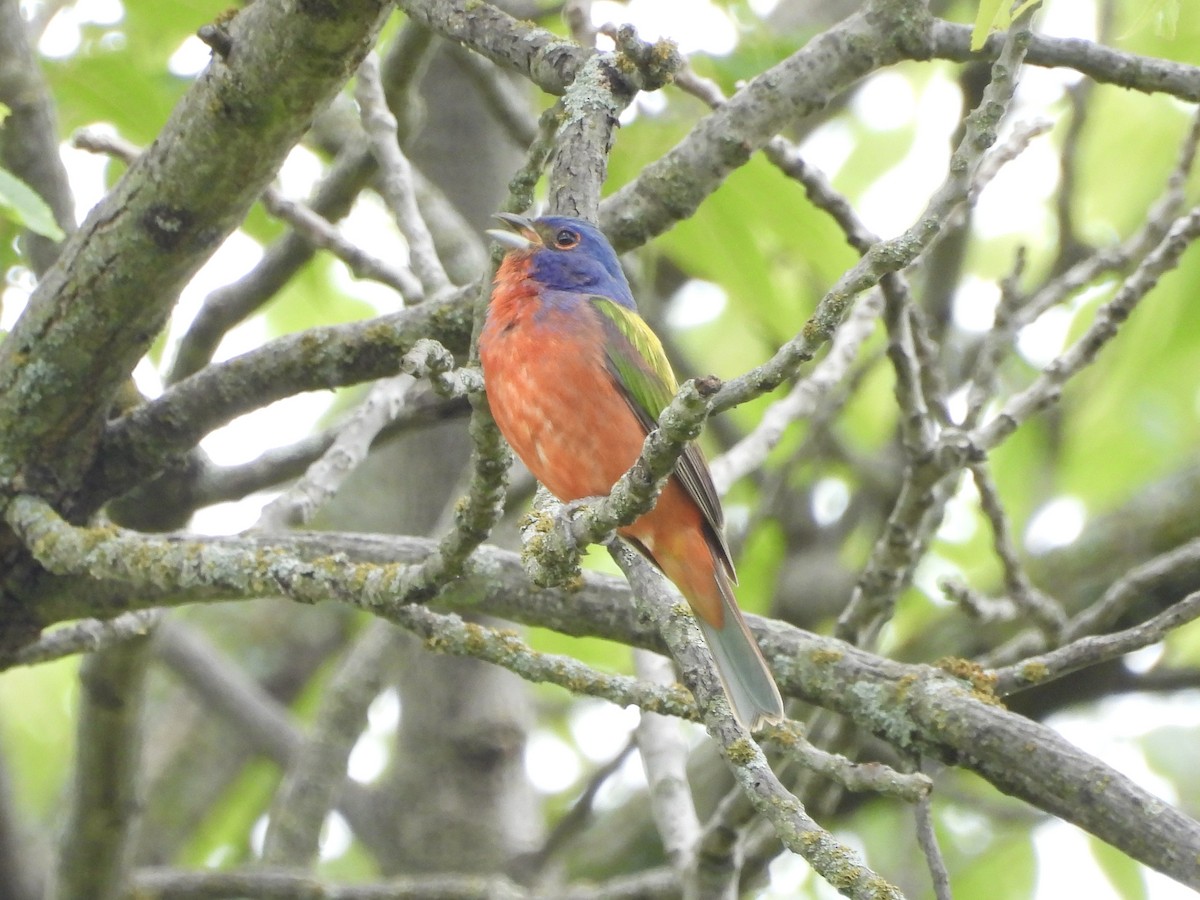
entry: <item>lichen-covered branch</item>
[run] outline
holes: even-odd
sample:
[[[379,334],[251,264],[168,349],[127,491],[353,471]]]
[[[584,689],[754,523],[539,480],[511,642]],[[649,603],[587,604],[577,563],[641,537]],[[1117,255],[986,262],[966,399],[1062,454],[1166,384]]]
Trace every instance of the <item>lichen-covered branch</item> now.
[[[1161,613],[1136,626],[1117,632],[1083,637],[1047,653],[1024,659],[1018,664],[994,672],[997,691],[1007,693],[1026,685],[1041,684],[1093,665],[1122,656],[1162,640],[1172,631],[1200,616],[1200,592],[1193,592]]]
[[[698,436],[709,411],[708,400],[720,384],[717,379],[711,377],[687,381],[661,414],[658,425],[645,438],[642,451],[632,467],[619,478],[608,495],[586,503],[554,504],[549,511],[535,513],[525,529],[525,556],[532,579],[539,585],[564,584],[578,577],[579,554],[590,544],[600,541],[619,527],[629,524],[652,508],[688,443]]]
[[[1200,824],[1158,799],[1115,770],[1077,748],[1046,727],[1004,710],[995,700],[985,673],[965,663],[956,675],[937,669],[893,662],[834,639],[749,617],[783,692],[838,712],[903,750],[971,769],[1004,791],[1074,823],[1185,884],[1200,885]],[[113,583],[129,596],[153,592],[154,601],[285,595],[302,602],[335,600],[369,609],[427,637],[435,648],[513,665],[520,675],[589,693],[673,715],[693,716],[695,707],[682,696],[616,676],[599,676],[568,657],[527,656],[519,638],[414,607],[397,607],[403,570],[431,553],[429,540],[319,534],[224,538],[142,536],[110,528],[85,529],[68,526],[43,501],[19,496],[8,505],[7,520],[49,570],[91,578],[96,594]],[[664,649],[653,625],[640,621],[629,602],[629,587],[619,579],[589,574],[581,591],[529,590],[516,555],[482,547],[467,563],[462,576],[440,593],[439,602],[446,607],[518,620],[574,634],[589,634],[653,649]],[[707,680],[708,702],[721,704],[715,678],[692,667],[692,686]],[[699,650],[693,647],[681,656],[685,664],[696,663]],[[680,609],[674,627],[690,625],[690,614]],[[1104,783],[1105,791],[1093,795],[1089,786]],[[1074,802],[1084,791],[1090,803]]]

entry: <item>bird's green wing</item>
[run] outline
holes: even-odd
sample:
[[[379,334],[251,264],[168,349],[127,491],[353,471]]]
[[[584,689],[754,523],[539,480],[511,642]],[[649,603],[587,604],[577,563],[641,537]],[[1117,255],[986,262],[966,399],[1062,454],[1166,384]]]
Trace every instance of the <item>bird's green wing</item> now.
[[[607,362],[610,372],[629,405],[647,432],[654,428],[661,413],[678,391],[678,384],[660,341],[644,320],[634,311],[602,296],[592,296],[591,301],[605,329]],[[723,513],[705,461],[698,447],[694,443],[688,445],[676,466],[676,473],[688,493],[700,508],[706,520],[712,544],[731,578],[736,581],[730,554],[723,533]]]

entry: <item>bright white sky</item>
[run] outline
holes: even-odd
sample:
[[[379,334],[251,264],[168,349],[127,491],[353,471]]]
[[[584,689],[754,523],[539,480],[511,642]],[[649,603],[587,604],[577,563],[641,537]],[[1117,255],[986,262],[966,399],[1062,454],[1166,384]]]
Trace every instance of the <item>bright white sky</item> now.
[[[934,78],[919,94],[898,72],[882,71],[868,80],[852,101],[853,114],[881,131],[918,123],[911,152],[872,186],[857,207],[871,228],[885,237],[901,232],[916,218],[928,195],[944,176],[961,97],[950,79]],[[542,791],[560,791],[579,778],[586,764],[601,763],[615,755],[636,723],[636,714],[601,703],[585,703],[571,719],[571,744],[551,732],[536,732],[528,748],[528,771]],[[983,235],[1054,233],[1048,217],[1030,214],[1057,188],[1057,162],[1051,138],[1042,136],[1000,174],[979,199],[974,223]],[[671,37],[685,53],[725,54],[734,48],[739,28],[726,11],[704,0],[597,0],[593,7],[594,22],[633,22],[643,38]],[[1069,738],[1171,799],[1169,787],[1150,773],[1131,739],[1158,725],[1179,721],[1179,698],[1166,701],[1124,698],[1109,702],[1104,717],[1061,715],[1053,723]],[[202,446],[218,464],[245,462],[269,447],[287,445],[305,435],[328,408],[333,395],[322,393],[294,397],[242,418],[204,439]],[[1038,856],[1048,862],[1040,872],[1036,898],[1086,897],[1095,900],[1118,897],[1092,861],[1086,836],[1073,827],[1055,821],[1037,829]],[[237,231],[183,292],[168,337],[177,342],[208,293],[244,274],[261,257],[262,247]],[[79,0],[56,15],[38,47],[46,57],[68,57],[79,48],[81,23],[118,24],[125,13],[121,0]],[[350,759],[350,776],[366,782],[379,775],[400,711],[397,696],[389,691],[372,706],[369,728]],[[1072,541],[1084,524],[1087,511],[1076,497],[1054,497],[1031,520],[1025,538],[1032,551]],[[1043,365],[1060,352],[1080,303],[1050,312],[1021,334],[1020,351],[1033,364]],[[377,253],[395,255],[402,242],[380,204],[367,200],[340,226],[345,233]],[[1070,73],[1029,68],[1023,73],[1014,119],[1040,117],[1076,77]],[[1093,39],[1094,0],[1049,0],[1040,16],[1039,30],[1054,35]],[[854,148],[850,130],[834,120],[816,130],[804,143],[805,156],[833,179]],[[678,327],[700,324],[719,315],[727,299],[721,286],[693,281],[673,305],[669,319]],[[81,217],[103,196],[105,159],[62,146]],[[837,897],[796,857],[784,857],[772,867],[773,885],[758,896],[783,899],[806,889],[815,897]],[[995,284],[969,279],[955,305],[955,320],[968,330],[987,330],[998,295]],[[253,524],[267,495],[202,511],[193,524],[200,531],[231,534]],[[968,540],[976,526],[971,512],[978,500],[969,481],[948,512],[940,537],[950,542]],[[291,196],[304,197],[321,171],[308,151],[298,148],[281,171],[280,185]],[[220,346],[219,360],[259,346],[267,334],[260,320],[252,320],[234,329]],[[208,63],[209,49],[192,36],[171,56],[171,72],[191,78]],[[600,796],[601,807],[644,785],[640,764],[634,754]],[[4,288],[0,328],[11,328],[33,285],[26,276]],[[391,292],[357,281],[342,270],[342,288],[384,312],[396,307]],[[815,496],[819,515],[837,518],[846,509],[846,485],[829,478]],[[327,828],[322,855],[334,858],[345,851],[349,838],[345,823],[333,816]],[[1171,880],[1147,872],[1150,897],[1160,900],[1195,896]],[[144,363],[135,374],[143,391],[154,396],[162,390],[157,371]],[[944,572],[935,559],[919,576],[931,596],[941,596],[931,585]],[[751,0],[755,11],[767,13],[779,0]],[[652,99],[640,109],[651,114],[660,103]],[[703,739],[700,731],[688,727],[693,740]],[[1133,729],[1119,735],[1116,722]]]

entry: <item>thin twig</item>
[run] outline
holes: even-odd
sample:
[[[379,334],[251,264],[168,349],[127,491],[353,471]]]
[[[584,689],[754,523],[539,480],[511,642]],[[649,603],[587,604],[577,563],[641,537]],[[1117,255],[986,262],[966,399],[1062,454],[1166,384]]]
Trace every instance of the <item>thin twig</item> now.
[[[1145,225],[1117,246],[1099,250],[1074,264],[1044,284],[1028,297],[1022,297],[1017,286],[1024,269],[1024,255],[1019,253],[1015,269],[1002,285],[1001,302],[997,309],[995,324],[983,340],[968,387],[968,415],[964,426],[974,428],[992,394],[989,388],[1017,333],[1044,313],[1108,274],[1127,270],[1136,263],[1142,263],[1161,243],[1178,218],[1186,200],[1186,186],[1200,143],[1200,109],[1193,116],[1189,129],[1180,145],[1175,164],[1168,178],[1164,191],[1147,212]]]
[[[404,374],[378,382],[353,415],[342,425],[330,446],[293,486],[264,507],[255,528],[266,532],[307,523],[312,517],[337,491],[345,480],[365,460],[375,438],[400,414],[418,377],[429,377],[436,393],[447,399],[483,389],[479,372],[455,370],[453,356],[441,345],[429,338],[417,341],[401,362]]]
[[[924,797],[914,805],[914,812],[918,842],[924,855],[930,872],[933,890],[936,900],[952,900],[948,871],[941,853],[936,836],[933,818],[931,797]]]
[[[1200,617],[1200,590],[1190,594],[1154,617],[1138,625],[1115,633],[1083,637],[1054,651],[1025,659],[1017,663],[995,671],[997,692],[1010,693],[1025,687],[1042,684],[1074,672],[1118,657],[1158,642],[1176,629]]]
[[[1049,642],[1056,642],[1067,624],[1067,615],[1059,603],[1033,585],[1020,562],[1008,519],[999,492],[986,463],[981,461],[971,465],[971,473],[980,498],[980,508],[991,525],[994,549],[1003,569],[1006,588],[1017,608],[1028,616],[1033,623],[1046,634]]]
[[[540,848],[519,862],[522,881],[535,881],[554,857],[561,850],[586,827],[592,818],[595,800],[600,790],[621,767],[636,746],[631,739],[611,759],[592,773],[584,789],[568,811],[560,818]]]
[[[943,429],[935,449],[911,457],[900,493],[885,526],[837,624],[837,635],[848,640],[871,640],[891,613],[900,590],[908,583],[914,567],[941,518],[941,513],[957,482],[957,469],[973,451],[952,429]],[[865,281],[872,268],[867,262],[890,246],[905,265],[935,239],[948,215],[967,199],[983,156],[994,142],[996,129],[1010,104],[1030,34],[1028,24],[1030,12],[1026,10],[1007,35],[979,104],[965,119],[962,138],[953,153],[945,180],[934,193],[917,223],[905,232],[904,239],[914,246],[898,246],[886,241],[873,245],[860,264],[841,278],[837,286],[821,302],[838,310],[852,298],[855,284]],[[889,264],[888,271],[900,267]]]
[[[439,299],[449,294],[453,286],[437,254],[433,239],[417,205],[412,167],[398,145],[396,119],[388,107],[380,79],[378,57],[370,52],[360,66],[355,93],[361,112],[363,125],[369,139],[372,152],[380,168],[381,191],[396,222],[408,243],[410,266],[420,281],[428,298]]]
[[[1079,371],[1092,363],[1100,352],[1117,333],[1120,326],[1157,283],[1160,277],[1177,265],[1184,252],[1200,235],[1200,206],[1175,221],[1169,232],[1123,283],[1112,300],[1102,306],[1085,334],[1048,365],[1029,387],[1010,398],[994,419],[975,430],[969,439],[979,450],[989,450],[1000,444],[1028,418],[1056,402],[1065,383]]]
[[[807,377],[798,382],[786,397],[768,407],[753,430],[721,456],[712,461],[711,474],[719,495],[723,495],[739,479],[760,467],[792,423],[814,414],[823,401],[846,376],[863,345],[872,335],[882,304],[882,294],[873,291],[855,307],[835,335],[828,353]]]
[[[23,665],[34,665],[81,653],[98,651],[110,646],[148,635],[155,625],[159,617],[158,610],[138,610],[124,613],[110,620],[86,619],[74,622],[43,634],[38,640],[19,649],[0,661],[0,670]]]

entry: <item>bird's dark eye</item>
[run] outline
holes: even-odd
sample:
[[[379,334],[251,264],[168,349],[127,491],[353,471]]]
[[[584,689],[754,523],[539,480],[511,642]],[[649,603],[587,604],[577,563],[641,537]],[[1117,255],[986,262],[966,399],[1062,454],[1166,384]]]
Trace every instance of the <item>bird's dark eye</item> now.
[[[563,229],[558,231],[555,237],[555,246],[559,249],[566,250],[571,249],[578,245],[581,236],[576,232],[569,229]]]

